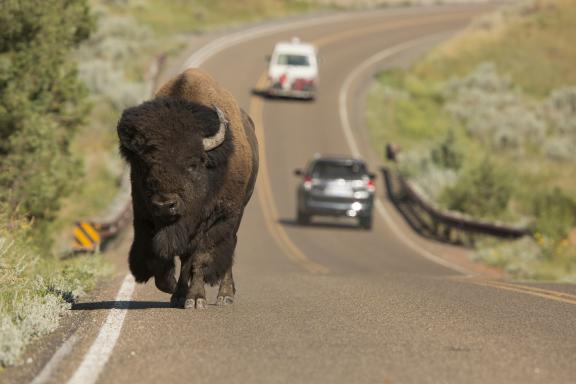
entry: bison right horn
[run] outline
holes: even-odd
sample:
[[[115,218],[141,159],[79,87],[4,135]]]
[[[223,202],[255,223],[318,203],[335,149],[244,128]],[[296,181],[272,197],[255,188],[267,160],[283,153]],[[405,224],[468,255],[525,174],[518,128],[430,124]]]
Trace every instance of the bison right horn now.
[[[229,123],[224,114],[217,106],[213,106],[218,116],[219,120],[219,128],[217,133],[210,137],[203,138],[203,142],[204,150],[207,151],[214,149],[223,143],[224,139],[225,139],[226,129]]]

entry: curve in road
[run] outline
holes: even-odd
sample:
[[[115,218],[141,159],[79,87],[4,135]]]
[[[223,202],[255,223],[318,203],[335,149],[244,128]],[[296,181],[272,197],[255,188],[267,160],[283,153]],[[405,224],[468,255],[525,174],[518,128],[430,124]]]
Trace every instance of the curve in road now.
[[[207,311],[186,311],[168,308],[168,297],[149,285],[137,287],[125,313],[124,324],[103,368],[94,375],[97,382],[301,383],[422,382],[570,382],[576,373],[571,354],[576,353],[575,306],[569,305],[570,293],[560,296],[566,303],[525,295],[524,289],[502,281],[498,290],[488,282],[464,278],[460,273],[427,259],[394,232],[389,221],[378,219],[372,232],[361,231],[344,221],[322,221],[306,228],[293,224],[296,180],[290,177],[292,169],[303,165],[313,153],[355,153],[342,131],[342,86],[350,86],[344,103],[358,148],[375,165],[374,157],[361,130],[362,116],[357,113],[369,74],[362,69],[366,58],[377,57],[366,66],[406,65],[431,46],[432,42],[407,47],[408,42],[465,27],[472,17],[490,8],[482,6],[397,9],[327,18],[324,22],[310,21],[270,28],[264,33],[251,32],[229,44],[222,40],[188,62],[203,59],[203,65],[255,115],[264,144],[265,170],[240,230],[236,274],[239,292],[235,305],[225,308],[210,307]],[[249,93],[264,69],[264,58],[275,42],[294,35],[320,44],[322,86],[316,103],[258,99]],[[71,352],[45,382],[67,382],[81,366],[112,306],[103,292],[83,306],[87,319]],[[434,245],[434,254],[452,251],[449,247]],[[115,257],[126,259],[126,242]],[[534,292],[546,297],[545,288],[529,287]],[[353,81],[349,79],[354,68],[362,68]],[[405,47],[388,56],[380,52],[391,52],[392,47]]]

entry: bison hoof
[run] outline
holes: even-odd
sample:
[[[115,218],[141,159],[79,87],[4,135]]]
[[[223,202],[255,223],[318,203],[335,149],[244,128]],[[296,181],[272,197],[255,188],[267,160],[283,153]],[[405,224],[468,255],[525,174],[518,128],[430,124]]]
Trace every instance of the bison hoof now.
[[[217,299],[217,305],[220,306],[224,306],[233,304],[234,301],[233,297],[229,296],[218,296]]]
[[[183,297],[172,296],[170,302],[170,306],[174,308],[185,308],[186,300],[186,299],[187,298]]]
[[[184,308],[189,309],[195,309],[193,308],[200,309],[206,309],[207,307],[207,303],[206,299],[202,298],[198,298],[196,299],[188,299],[185,301]]]

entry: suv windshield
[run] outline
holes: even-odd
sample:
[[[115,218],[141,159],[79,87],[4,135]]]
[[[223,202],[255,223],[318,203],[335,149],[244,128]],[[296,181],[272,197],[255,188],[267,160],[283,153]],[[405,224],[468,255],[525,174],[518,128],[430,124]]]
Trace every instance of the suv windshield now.
[[[352,162],[348,163],[344,162],[318,162],[312,167],[311,176],[315,178],[328,179],[340,179],[353,180],[362,178],[366,173],[366,168],[364,164],[356,162]]]
[[[304,55],[284,54],[279,54],[277,60],[277,64],[279,65],[298,66],[308,66],[310,65],[308,57]]]

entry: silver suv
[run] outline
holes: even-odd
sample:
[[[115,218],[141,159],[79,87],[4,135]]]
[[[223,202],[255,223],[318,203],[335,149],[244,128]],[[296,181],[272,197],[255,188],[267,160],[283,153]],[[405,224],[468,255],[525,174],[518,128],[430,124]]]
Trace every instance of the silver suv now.
[[[371,229],[372,225],[374,192],[375,193],[374,174],[368,172],[366,164],[361,160],[348,157],[336,156],[318,156],[310,162],[305,170],[298,169],[294,170],[295,175],[302,177],[302,181],[298,188],[297,195],[297,220],[299,224],[308,224],[313,215],[336,216],[344,216],[358,219],[360,225],[366,229]]]

